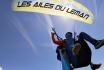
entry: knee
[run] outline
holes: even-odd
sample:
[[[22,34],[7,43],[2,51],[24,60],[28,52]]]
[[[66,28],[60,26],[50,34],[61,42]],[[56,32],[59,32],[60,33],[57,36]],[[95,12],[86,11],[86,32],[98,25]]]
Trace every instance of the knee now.
[[[79,34],[79,38],[81,36],[82,37],[85,33],[86,32],[82,32]]]
[[[83,38],[86,33],[85,32],[81,32],[78,37],[78,39],[83,40]]]
[[[78,35],[82,35],[86,33],[85,32],[82,32]]]

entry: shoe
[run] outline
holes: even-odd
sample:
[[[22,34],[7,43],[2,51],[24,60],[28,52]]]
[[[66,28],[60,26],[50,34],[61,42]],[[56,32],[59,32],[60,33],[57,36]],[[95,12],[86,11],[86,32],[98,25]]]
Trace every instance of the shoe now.
[[[70,70],[74,70],[74,68],[72,64],[70,64]]]
[[[101,67],[101,64],[91,64],[91,69],[94,70],[95,70]]]
[[[95,48],[98,49],[104,45],[104,40],[97,40],[97,43],[95,44]]]

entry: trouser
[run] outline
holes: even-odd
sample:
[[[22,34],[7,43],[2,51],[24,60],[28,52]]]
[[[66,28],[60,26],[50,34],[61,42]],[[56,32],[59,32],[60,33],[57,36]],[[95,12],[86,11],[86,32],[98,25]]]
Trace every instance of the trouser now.
[[[81,41],[85,40],[89,42],[93,45],[95,45],[97,41],[97,40],[93,38],[86,33],[85,32],[81,32],[79,35],[78,39]]]

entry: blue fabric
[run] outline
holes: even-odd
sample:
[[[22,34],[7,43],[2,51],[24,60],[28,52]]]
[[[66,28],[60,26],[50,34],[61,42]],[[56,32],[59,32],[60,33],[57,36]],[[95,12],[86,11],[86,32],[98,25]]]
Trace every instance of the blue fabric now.
[[[70,66],[68,62],[66,60],[61,51],[60,49],[60,53],[62,65],[63,70],[70,70]]]
[[[72,49],[74,46],[73,47],[74,43],[74,39],[73,38],[71,39],[65,39],[66,46],[66,50],[68,54],[69,59],[76,68],[77,65],[77,58],[75,54],[73,53]]]

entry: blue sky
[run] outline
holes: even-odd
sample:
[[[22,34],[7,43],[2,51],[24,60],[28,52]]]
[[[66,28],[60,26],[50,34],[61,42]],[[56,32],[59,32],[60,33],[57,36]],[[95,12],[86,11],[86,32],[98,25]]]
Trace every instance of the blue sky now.
[[[84,24],[81,22],[70,19],[67,19],[63,17],[55,16],[51,16],[38,13],[17,12],[12,11],[11,4],[12,6],[12,0],[1,0],[0,3],[0,66],[3,67],[4,70],[62,70],[61,64],[56,58],[55,47],[56,46],[52,44],[49,33],[48,24],[46,23],[50,22],[54,25],[60,37],[64,38],[64,34],[68,31],[72,31],[73,32],[75,28],[75,30],[77,33],[78,34],[83,31],[86,32],[93,37],[97,39],[104,39],[104,22],[103,24],[104,20],[104,1],[102,0],[99,1],[95,0],[86,0],[88,1],[82,0],[77,0],[86,6],[94,13],[95,17],[94,23],[92,25]],[[103,52],[104,48],[103,47],[97,50],[94,49],[93,45],[89,44],[93,53],[92,57],[92,61],[95,63],[101,63],[103,64],[101,68],[98,70],[103,70],[104,68],[104,50]],[[78,70],[90,70],[90,66],[79,69],[75,69]],[[47,20],[46,16],[50,18]],[[48,21],[49,20],[51,21]]]

